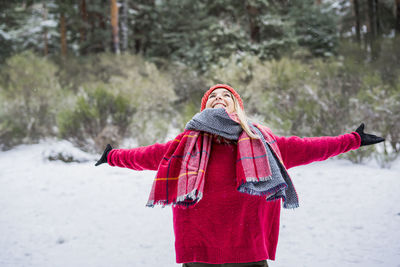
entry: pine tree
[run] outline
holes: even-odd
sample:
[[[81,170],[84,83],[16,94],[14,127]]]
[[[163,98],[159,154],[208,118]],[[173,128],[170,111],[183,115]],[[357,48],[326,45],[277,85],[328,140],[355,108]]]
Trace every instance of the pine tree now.
[[[119,10],[117,0],[112,0],[110,1],[111,19],[112,35],[113,51],[117,54],[121,53],[120,52],[119,35],[119,14],[118,16]]]

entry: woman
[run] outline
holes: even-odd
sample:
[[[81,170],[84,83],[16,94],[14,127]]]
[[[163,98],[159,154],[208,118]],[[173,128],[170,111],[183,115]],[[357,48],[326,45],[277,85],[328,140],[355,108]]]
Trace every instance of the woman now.
[[[298,208],[298,196],[286,169],[324,159],[367,145],[383,142],[383,138],[363,133],[363,124],[354,132],[334,137],[319,137],[305,138],[276,136],[266,127],[247,120],[240,95],[231,87],[220,83],[212,87],[204,94],[201,104],[201,112],[195,115],[185,127],[185,131],[169,142],[131,149],[113,149],[108,145],[97,165],[108,162],[109,165],[130,168],[136,170],[158,170],[147,206],[172,204],[176,255],[176,261],[186,267],[197,266],[267,266],[267,259],[274,260],[278,239],[281,202],[284,208]]]

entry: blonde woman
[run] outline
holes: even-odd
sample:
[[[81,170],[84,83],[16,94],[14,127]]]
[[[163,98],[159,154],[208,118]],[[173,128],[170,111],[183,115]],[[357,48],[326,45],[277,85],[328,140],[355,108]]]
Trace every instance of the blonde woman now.
[[[186,125],[185,131],[169,142],[130,149],[113,149],[108,145],[101,158],[96,164],[107,163],[112,166],[130,168],[134,170],[153,170],[158,171],[146,206],[163,205],[172,205],[175,240],[176,261],[185,267],[200,266],[267,266],[267,260],[275,260],[279,231],[281,204],[285,208],[297,208],[299,204],[297,194],[287,169],[321,160],[364,146],[382,142],[383,138],[363,133],[363,124],[354,132],[334,137],[317,137],[305,138],[276,136],[266,127],[247,120],[240,95],[229,85],[219,84],[212,87],[204,94],[201,104],[201,112],[195,115]]]

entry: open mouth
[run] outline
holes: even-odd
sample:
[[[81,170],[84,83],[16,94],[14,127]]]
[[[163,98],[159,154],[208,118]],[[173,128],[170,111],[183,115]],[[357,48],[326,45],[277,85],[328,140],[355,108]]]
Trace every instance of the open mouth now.
[[[227,107],[225,105],[221,103],[218,103],[214,105],[213,108],[220,107]]]

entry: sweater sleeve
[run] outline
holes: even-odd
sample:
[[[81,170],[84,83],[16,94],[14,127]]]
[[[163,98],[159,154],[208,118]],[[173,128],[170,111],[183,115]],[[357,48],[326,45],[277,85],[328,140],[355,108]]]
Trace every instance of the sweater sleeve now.
[[[114,149],[109,152],[107,159],[109,165],[114,166],[133,169],[138,171],[143,170],[157,170],[160,162],[162,158],[168,149],[173,140],[165,143],[156,143],[152,145],[141,147],[129,149]]]
[[[286,137],[276,137],[277,144],[281,153],[282,159],[285,166],[288,169],[296,166],[308,164],[315,161],[322,161],[334,156],[359,148],[361,143],[361,139],[358,133],[353,132],[351,133],[337,136],[311,137],[301,138],[296,136]]]

